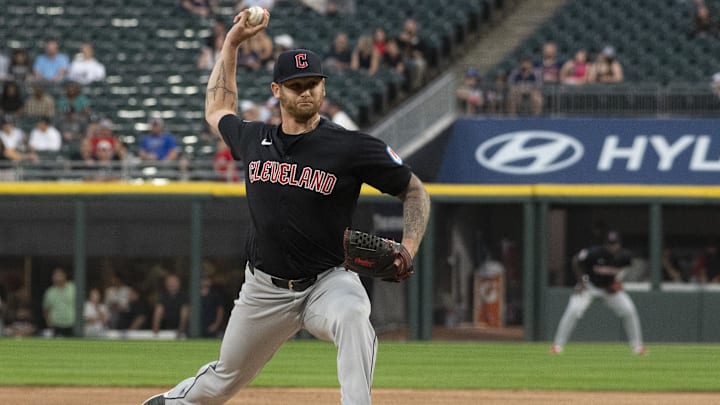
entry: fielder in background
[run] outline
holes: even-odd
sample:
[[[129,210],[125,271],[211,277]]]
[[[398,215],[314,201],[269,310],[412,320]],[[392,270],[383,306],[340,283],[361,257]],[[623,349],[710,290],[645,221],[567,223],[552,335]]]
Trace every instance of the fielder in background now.
[[[252,222],[247,249],[249,260],[245,272],[245,280],[228,322],[218,360],[201,367],[196,376],[186,379],[167,392],[148,399],[144,404],[223,404],[254,378],[284,342],[303,329],[320,339],[333,342],[337,349],[337,371],[343,405],[370,405],[377,339],[369,318],[372,307],[358,275],[344,268],[344,230],[350,227],[362,184],[366,183],[402,200],[404,217],[402,244],[412,260],[418,250],[429,216],[429,197],[422,183],[390,148],[380,140],[364,133],[348,131],[320,116],[319,111],[325,96],[325,80],[319,56],[308,50],[298,49],[282,52],[277,59],[270,88],[280,104],[281,124],[275,125],[241,120],[237,115],[236,61],[240,45],[267,27],[270,16],[266,10],[257,26],[249,24],[247,9],[234,17],[234,25],[227,34],[220,57],[209,79],[206,97],[206,120],[215,133],[219,134],[231,150],[233,157],[245,165],[245,188]],[[392,265],[402,271],[405,261],[396,256]]]
[[[637,311],[633,302],[628,294],[623,289],[621,283],[617,276],[623,268],[631,264],[631,258],[629,252],[622,248],[620,235],[615,231],[608,231],[601,246],[594,246],[583,249],[574,257],[572,263],[578,282],[558,326],[554,341],[550,351],[553,355],[561,353],[577,323],[594,299],[602,298],[607,306],[613,310],[622,320],[630,344],[634,353],[640,355],[647,354],[643,344],[640,323]]]

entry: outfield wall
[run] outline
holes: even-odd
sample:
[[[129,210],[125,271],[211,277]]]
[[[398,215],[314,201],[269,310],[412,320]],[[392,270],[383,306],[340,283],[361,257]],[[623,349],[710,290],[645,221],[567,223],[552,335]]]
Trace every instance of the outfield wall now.
[[[626,245],[647,261],[648,279],[630,292],[636,300],[647,341],[720,341],[720,312],[714,310],[720,303],[720,291],[687,283],[675,288],[662,280],[659,255],[664,237],[675,234],[677,240],[694,237],[697,231],[709,236],[718,228],[720,188],[711,186],[679,187],[651,186],[501,185],[495,186],[427,184],[434,206],[426,240],[417,259],[417,275],[401,285],[382,283],[372,290],[375,317],[381,328],[408,327],[410,339],[431,339],[433,325],[467,326],[471,319],[472,295],[469,291],[474,270],[485,257],[477,253],[501,254],[507,275],[508,323],[522,324],[526,340],[550,340],[571,290],[572,280],[562,279],[561,257],[581,245],[588,221],[615,218],[626,238]],[[48,285],[47,273],[59,263],[69,266],[78,287],[78,296],[83,296],[101,269],[133,259],[139,271],[153,272],[152,259],[171,258],[169,265],[187,273],[189,289],[196,291],[205,260],[228,262],[241,270],[248,219],[244,204],[244,187],[221,184],[171,184],[161,185],[24,183],[0,185],[0,256],[31,258],[17,265],[30,270],[28,282]],[[398,233],[399,204],[369,188],[364,190],[355,223],[362,228],[392,236]],[[624,340],[619,322],[600,305],[595,305],[580,324],[573,338],[581,340]],[[456,230],[467,254],[457,253],[453,241]],[[401,313],[387,313],[386,308],[397,307],[398,296],[407,306],[400,305]],[[447,307],[448,296],[464,306]],[[460,310],[453,319],[447,317],[449,309]],[[193,306],[199,305],[199,296],[191,295]],[[33,297],[36,302],[43,289],[37,289]]]

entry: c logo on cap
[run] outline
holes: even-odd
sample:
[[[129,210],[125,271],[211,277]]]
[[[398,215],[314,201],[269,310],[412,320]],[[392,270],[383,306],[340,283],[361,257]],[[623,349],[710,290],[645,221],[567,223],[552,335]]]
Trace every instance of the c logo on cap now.
[[[308,67],[307,54],[305,53],[300,53],[295,55],[295,59],[296,67],[299,69],[303,69]]]

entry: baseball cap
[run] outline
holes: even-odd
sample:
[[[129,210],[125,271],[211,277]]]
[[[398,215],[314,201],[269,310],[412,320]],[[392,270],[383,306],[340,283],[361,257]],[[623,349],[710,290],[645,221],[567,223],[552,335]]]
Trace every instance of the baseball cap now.
[[[302,49],[295,49],[280,53],[274,66],[273,79],[274,83],[279,83],[296,78],[316,76],[326,78],[327,76],[323,74],[321,57],[310,50]]]
[[[617,231],[611,230],[612,231],[608,231],[605,237],[605,243],[610,244],[616,243],[620,243],[621,241],[620,235]]]

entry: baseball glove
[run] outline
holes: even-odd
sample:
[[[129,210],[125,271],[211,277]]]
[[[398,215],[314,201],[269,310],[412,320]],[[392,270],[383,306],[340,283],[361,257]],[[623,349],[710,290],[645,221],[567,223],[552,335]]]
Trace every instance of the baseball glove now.
[[[413,275],[413,260],[410,254],[402,244],[392,240],[380,237],[356,230],[346,229],[344,233],[344,252],[345,258],[344,267],[363,276],[379,278],[384,281],[399,282]],[[400,265],[394,264],[397,258]]]

